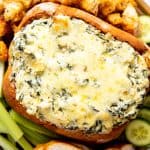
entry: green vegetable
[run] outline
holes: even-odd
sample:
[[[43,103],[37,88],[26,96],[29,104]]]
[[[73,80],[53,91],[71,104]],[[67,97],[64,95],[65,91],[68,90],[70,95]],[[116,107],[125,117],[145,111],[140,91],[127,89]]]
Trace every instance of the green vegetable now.
[[[10,116],[6,109],[5,108],[0,101],[0,122],[7,128],[8,132],[12,137],[15,141],[17,141],[23,136],[23,132],[21,130],[18,126]]]
[[[31,136],[26,133],[24,135],[27,140],[32,144],[35,146],[39,144],[40,143]]]
[[[145,42],[148,43],[150,43],[150,16],[142,15],[144,16],[140,16],[139,18],[141,26],[141,34],[139,38]]]
[[[133,144],[137,146],[145,146],[150,144],[150,124],[147,122],[143,120],[136,119],[136,120],[131,121],[127,127],[125,133],[128,140],[129,141]]]
[[[14,145],[1,135],[0,136],[0,146],[5,150],[20,150],[18,148],[14,146]]]
[[[10,135],[14,141],[18,143],[24,150],[32,150],[32,146],[24,139],[22,130],[19,127],[10,116],[9,114],[1,102],[0,103],[0,128],[2,133],[6,133]],[[5,149],[8,150],[10,149]]]
[[[11,136],[11,135],[8,134],[7,137],[10,142],[15,146],[16,146],[16,142],[14,140]]]
[[[138,114],[138,117],[142,119],[144,119],[150,122],[150,109],[148,109],[144,108],[140,110]]]
[[[4,67],[5,65],[3,64],[5,63],[0,61],[0,97],[2,97],[2,85],[4,72]]]
[[[33,150],[32,146],[28,143],[24,137],[22,137],[17,141],[21,147],[25,150]]]
[[[150,108],[150,96],[149,95],[145,97],[143,102],[143,106],[146,107]]]
[[[50,141],[51,138],[42,134],[39,133],[35,131],[33,131],[22,126],[20,126],[23,131],[25,136],[28,140],[29,141],[33,144],[35,145],[45,143],[49,141]]]
[[[31,147],[31,143],[30,145],[28,141],[27,143],[27,140],[23,137],[21,137],[17,142],[22,148],[24,150],[33,150],[32,145]],[[9,135],[7,136],[9,141],[10,141],[15,147],[16,143],[13,138]]]
[[[13,119],[14,120],[20,125],[24,127],[33,131],[35,131],[41,134],[54,138],[58,138],[59,136],[56,134],[50,131],[43,127],[38,125],[27,119],[23,117],[14,111],[12,109],[10,112],[10,115]]]
[[[8,131],[4,124],[1,122],[0,123],[0,133],[3,133],[8,134]]]

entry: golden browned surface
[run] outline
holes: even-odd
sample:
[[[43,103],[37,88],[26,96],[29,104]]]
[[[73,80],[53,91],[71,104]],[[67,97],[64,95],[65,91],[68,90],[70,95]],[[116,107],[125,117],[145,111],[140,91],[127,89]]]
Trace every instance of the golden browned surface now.
[[[35,147],[34,150],[52,150],[56,149],[67,150],[90,150],[90,149],[84,146],[84,147],[80,145],[76,145],[73,143],[68,143],[60,141],[53,140],[49,142],[44,144],[40,144]]]
[[[3,16],[0,16],[0,37],[1,37],[5,35],[9,32],[9,26],[7,22],[5,21]]]
[[[130,44],[140,52],[148,51],[146,50],[149,49],[148,46],[138,39],[130,34],[119,29],[107,23],[101,19],[90,14],[86,12],[75,8],[71,8],[63,5],[56,4],[49,2],[45,3],[42,3],[34,7],[29,11],[28,11],[18,27],[18,31],[19,30],[29,22],[36,18],[43,17],[43,18],[54,15],[55,14],[62,14],[78,18],[80,18],[85,21],[89,23],[105,33],[110,32],[113,36],[119,40],[123,41],[127,41]]]
[[[114,0],[116,1],[108,0],[4,0],[0,1],[0,16],[3,16],[5,21],[8,23],[8,21],[10,26],[18,24],[28,9],[29,9],[35,5],[35,4],[48,1],[50,2],[54,2],[59,3],[65,5],[76,7],[87,11],[91,13],[96,16],[102,17],[105,20],[114,25],[116,25],[124,30],[133,34],[136,34],[136,30],[138,30],[138,28],[137,24],[139,24],[139,22],[138,15],[136,11],[137,5],[135,1],[136,0]],[[130,22],[126,21],[124,21],[123,13],[127,11],[128,13],[125,18],[125,19],[132,20],[132,26]],[[118,16],[113,15],[113,14],[118,13],[120,14],[120,23],[118,24],[114,21],[117,20],[118,20]],[[128,9],[129,5],[131,6],[130,9]],[[112,20],[111,18],[110,20],[111,16],[113,16]],[[109,18],[109,19],[106,18],[110,17]],[[113,19],[116,18],[115,20]]]
[[[6,44],[2,41],[0,41],[0,61],[7,61],[8,55],[8,50]]]
[[[147,46],[142,42],[140,41],[130,34],[127,33],[114,27],[98,18],[85,12],[75,8],[72,8],[65,6],[49,2],[45,3],[42,3],[36,6],[29,11],[25,16],[21,22],[17,30],[19,31],[22,27],[31,22],[32,20],[40,18],[46,18],[60,14],[62,14],[81,19],[94,26],[98,29],[105,33],[109,32],[116,38],[122,41],[126,41],[130,44],[137,50],[142,53],[149,50]],[[101,143],[107,142],[118,137],[122,132],[127,124],[125,124],[119,127],[113,129],[109,134],[87,133],[84,132],[79,130],[72,130],[61,128],[59,128],[49,122],[40,121],[39,119],[32,115],[27,114],[26,109],[19,102],[15,97],[15,89],[14,85],[11,81],[10,83],[9,77],[11,73],[11,67],[9,66],[4,78],[3,87],[3,91],[4,95],[10,106],[25,117],[30,119],[36,123],[41,125],[59,134],[63,135],[79,140],[88,142]]]
[[[0,38],[4,39],[3,38],[3,37],[11,39],[14,32],[15,33],[16,32],[16,28],[25,14],[30,8],[39,3],[46,2],[54,2],[65,5],[70,6],[84,10],[91,13],[92,14],[101,18],[102,18],[113,25],[122,29],[136,36],[140,34],[140,25],[139,18],[138,14],[136,10],[138,10],[138,12],[141,12],[141,9],[137,7],[136,1],[134,0],[114,0],[116,1],[110,0],[1,0],[0,3]],[[7,44],[9,45],[8,41]]]

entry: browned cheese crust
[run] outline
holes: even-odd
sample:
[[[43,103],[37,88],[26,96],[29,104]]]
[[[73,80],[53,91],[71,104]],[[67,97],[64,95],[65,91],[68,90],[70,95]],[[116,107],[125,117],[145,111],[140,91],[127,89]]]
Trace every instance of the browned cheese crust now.
[[[105,33],[109,32],[117,39],[122,41],[126,41],[131,45],[138,51],[141,53],[148,51],[150,49],[144,43],[133,36],[121,30],[116,28],[102,20],[88,13],[78,9],[65,6],[48,2],[46,3],[42,3],[38,5],[37,5],[27,12],[27,13],[21,22],[18,28],[18,31],[24,26],[32,21],[32,20],[40,18],[47,18],[55,15],[62,14],[73,17],[81,19],[90,24],[94,26],[101,31]],[[15,91],[15,87],[13,83],[12,82],[11,83],[9,78],[11,73],[11,67],[9,66],[4,78],[3,87],[3,92],[6,99],[10,106],[16,111],[25,117],[31,120],[36,123],[41,125],[57,133],[68,137],[87,142],[99,143],[103,143],[107,142],[116,138],[121,134],[124,129],[126,125],[126,124],[122,125],[119,127],[113,129],[109,134],[93,133],[84,133],[83,131],[77,130],[72,130],[61,128],[59,128],[49,122],[40,121],[39,119],[32,115],[30,115],[26,112],[26,108],[22,105],[19,102],[16,98]]]

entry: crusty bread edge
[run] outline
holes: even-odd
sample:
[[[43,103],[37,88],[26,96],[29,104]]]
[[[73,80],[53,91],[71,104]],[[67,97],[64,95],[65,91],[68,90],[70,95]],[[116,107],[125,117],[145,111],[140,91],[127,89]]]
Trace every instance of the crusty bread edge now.
[[[76,130],[72,130],[61,128],[59,128],[54,125],[53,125],[49,122],[45,122],[40,120],[33,115],[29,115],[26,111],[26,109],[23,105],[22,106],[18,100],[16,100],[15,88],[14,84],[10,82],[11,67],[9,67],[6,72],[4,78],[3,87],[3,91],[5,98],[8,103],[14,110],[20,114],[36,123],[45,127],[50,130],[62,135],[75,139],[87,142],[96,143],[104,143],[116,138],[121,134],[124,129],[126,125],[126,124],[123,125],[117,128],[115,128],[108,134],[101,134],[89,133],[87,134],[82,131]]]
[[[138,52],[142,53],[145,52],[150,49],[144,42],[138,39],[134,36],[120,29],[115,27],[99,18],[88,13],[82,10],[75,8],[58,4],[57,4],[50,2],[44,2],[46,3],[42,3],[35,6],[30,10],[28,12],[22,20],[18,28],[19,31],[23,26],[24,26],[33,20],[39,18],[45,18],[56,15],[61,14],[81,19],[90,24],[94,26],[98,29],[104,33],[110,33],[117,39],[128,43],[135,48]]]
[[[34,7],[30,10],[28,12],[23,19],[20,24],[18,28],[18,31],[24,26],[32,21],[32,20],[40,18],[47,18],[58,14],[62,14],[67,15],[73,17],[79,18],[85,21],[94,26],[98,29],[105,33],[110,32],[113,36],[119,40],[123,41],[127,41],[130,44],[137,50],[142,53],[148,51],[149,49],[144,43],[133,36],[121,30],[116,28],[100,19],[90,14],[78,9],[65,6],[48,2],[46,3],[42,3]],[[9,66],[6,72],[4,77],[3,88],[3,92],[6,99],[10,106],[16,111],[25,117],[40,125],[41,125],[59,134],[75,139],[87,142],[100,143],[104,143],[114,139],[118,137],[123,131],[126,126],[126,124],[125,124],[113,129],[109,134],[93,133],[88,133],[88,134],[82,131],[78,130],[71,130],[57,127],[49,122],[45,122],[40,120],[34,116],[30,115],[26,112],[26,108],[22,105],[19,102],[16,98],[15,92],[15,88],[14,84],[10,81],[11,67]]]

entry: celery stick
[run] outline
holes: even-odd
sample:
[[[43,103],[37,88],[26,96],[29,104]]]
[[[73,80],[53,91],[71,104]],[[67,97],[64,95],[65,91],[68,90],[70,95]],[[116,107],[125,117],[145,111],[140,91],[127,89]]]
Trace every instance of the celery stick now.
[[[8,134],[8,131],[4,124],[1,122],[0,123],[0,133],[4,133]]]
[[[58,138],[60,137],[56,134],[50,131],[43,127],[38,125],[27,119],[23,117],[14,111],[12,109],[10,112],[10,116],[19,124],[33,131],[35,131],[41,134],[43,134],[53,138]]]
[[[4,65],[5,67],[4,62],[0,61],[0,97],[2,97],[2,85],[4,73]]]
[[[0,146],[5,150],[18,150],[18,148],[14,146],[14,145],[1,135],[0,136]]]
[[[10,116],[6,109],[5,108],[0,101],[0,122],[2,122],[7,129],[9,134],[10,134],[15,141],[17,141],[23,136],[23,132],[21,130],[18,126]]]
[[[14,140],[11,136],[11,135],[8,134],[7,137],[10,142],[15,146],[16,146],[16,142]]]
[[[23,136],[16,142],[25,150],[33,150],[33,149],[30,143],[28,142],[27,141]]]
[[[25,138],[33,145],[35,146],[39,144],[40,143],[31,136],[26,133],[24,133]]]
[[[31,140],[31,142],[34,142],[33,144],[37,144],[35,145],[45,143],[49,141],[50,141],[50,137],[47,136],[39,133],[35,131],[33,131],[22,126],[19,127],[23,130],[25,137],[29,140]],[[35,140],[33,141],[32,139],[33,139]]]

